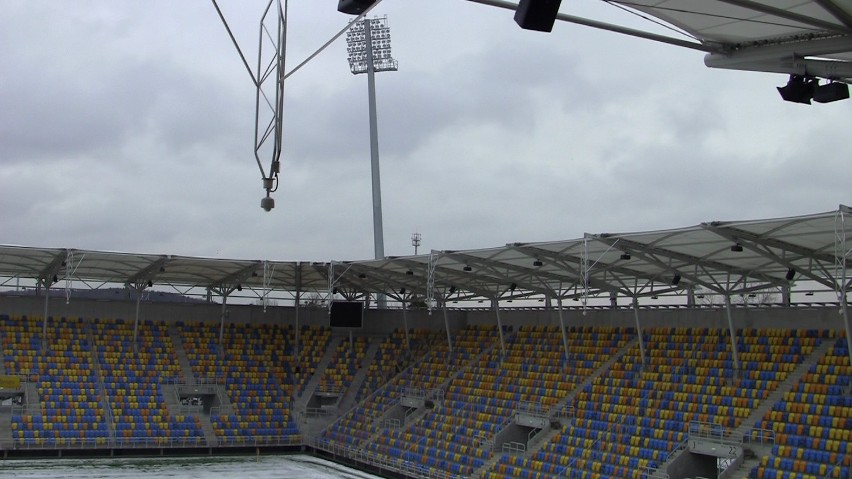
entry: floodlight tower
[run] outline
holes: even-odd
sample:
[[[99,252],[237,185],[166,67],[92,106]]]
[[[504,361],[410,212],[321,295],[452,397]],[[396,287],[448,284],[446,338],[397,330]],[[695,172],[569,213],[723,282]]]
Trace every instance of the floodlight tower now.
[[[359,21],[353,22],[347,33],[348,59],[351,71],[354,75],[366,73],[368,77],[369,110],[373,211],[374,241],[375,259],[384,258],[383,228],[382,219],[381,196],[375,86],[375,72],[394,71],[398,69],[398,62],[392,58],[390,34],[386,16],[369,19],[365,18]]]

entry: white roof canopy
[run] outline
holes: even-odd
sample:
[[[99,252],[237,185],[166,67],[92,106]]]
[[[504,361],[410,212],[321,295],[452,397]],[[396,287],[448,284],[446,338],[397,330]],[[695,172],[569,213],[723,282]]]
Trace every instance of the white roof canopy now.
[[[557,20],[616,32],[707,52],[704,63],[709,67],[790,74],[822,78],[846,82],[852,81],[852,0],[637,0],[633,1],[603,0],[609,4],[634,13],[649,20],[649,28],[643,30],[563,13],[571,10],[571,2],[563,3]],[[518,3],[499,0],[467,0],[514,11]],[[672,30],[672,35],[658,34],[660,24]]]
[[[217,295],[227,295],[244,288],[258,293],[279,292],[295,297],[296,293],[340,291],[353,297],[367,293],[385,293],[396,299],[409,298],[411,294],[438,299],[484,299],[539,298],[561,299],[612,295],[636,298],[658,295],[683,295],[696,288],[720,295],[742,294],[788,286],[791,279],[808,281],[814,288],[845,293],[852,286],[847,261],[852,243],[852,208],[841,205],[838,210],[797,217],[744,221],[712,221],[678,229],[648,232],[587,234],[580,239],[532,243],[513,243],[500,247],[474,250],[436,251],[423,255],[359,261],[305,262],[223,259],[0,245],[0,286],[10,289],[16,280],[29,279],[43,286],[98,289],[120,285],[141,291],[153,285],[172,287],[175,291],[208,290]]]

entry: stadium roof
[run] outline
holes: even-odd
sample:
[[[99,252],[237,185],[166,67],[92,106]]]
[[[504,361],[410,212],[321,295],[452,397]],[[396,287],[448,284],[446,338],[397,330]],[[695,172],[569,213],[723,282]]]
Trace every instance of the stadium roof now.
[[[142,291],[153,284],[184,292],[209,290],[223,296],[245,288],[261,297],[273,292],[293,294],[315,292],[325,294],[335,289],[349,298],[369,293],[384,293],[397,300],[408,299],[414,294],[440,301],[451,300],[537,298],[565,299],[615,295],[636,298],[660,295],[682,295],[695,287],[717,294],[742,294],[788,286],[792,280],[804,280],[826,291],[849,291],[848,260],[852,235],[852,208],[842,205],[837,210],[803,216],[745,221],[713,221],[678,229],[645,232],[587,234],[580,239],[532,243],[513,243],[500,247],[473,250],[433,251],[429,254],[362,261],[299,262],[225,259],[0,245],[0,286],[10,288],[14,280],[27,279],[55,287],[94,289],[122,285]]]
[[[852,77],[852,2],[845,0],[638,0],[629,1],[604,0],[608,3],[656,23],[654,30],[671,30],[673,35],[662,35],[648,29],[641,30],[561,13],[556,16],[558,20],[594,27],[708,52],[704,62],[709,67],[813,76],[849,82]],[[516,3],[499,0],[469,0],[475,2],[513,10],[517,7]]]

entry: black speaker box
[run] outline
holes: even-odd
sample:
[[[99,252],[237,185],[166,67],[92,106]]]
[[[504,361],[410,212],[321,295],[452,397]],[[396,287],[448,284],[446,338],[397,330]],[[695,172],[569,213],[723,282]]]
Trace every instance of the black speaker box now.
[[[377,0],[339,0],[338,7],[338,11],[342,13],[353,15],[358,15],[362,13],[373,4]]]
[[[546,32],[551,32],[562,0],[521,0],[516,10],[514,17],[516,23],[524,29]]]

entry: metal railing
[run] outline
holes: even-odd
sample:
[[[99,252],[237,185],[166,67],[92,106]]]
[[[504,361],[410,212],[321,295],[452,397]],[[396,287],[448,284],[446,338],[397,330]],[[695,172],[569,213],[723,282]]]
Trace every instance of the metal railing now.
[[[695,440],[705,440],[721,444],[730,445],[741,445],[744,439],[744,435],[719,424],[706,422],[693,421],[689,423],[688,432],[688,437],[690,441]]]
[[[93,438],[16,438],[13,442],[13,449],[30,450],[85,449],[138,449],[197,448],[210,446],[204,437],[185,437],[177,438],[155,437],[140,437],[126,438],[98,437]],[[298,446],[304,443],[303,435],[295,434],[284,436],[237,436],[217,437],[217,447],[265,447]]]
[[[508,453],[521,454],[525,453],[527,449],[526,444],[517,442],[509,442],[507,443],[503,443],[502,448],[502,453]]]

